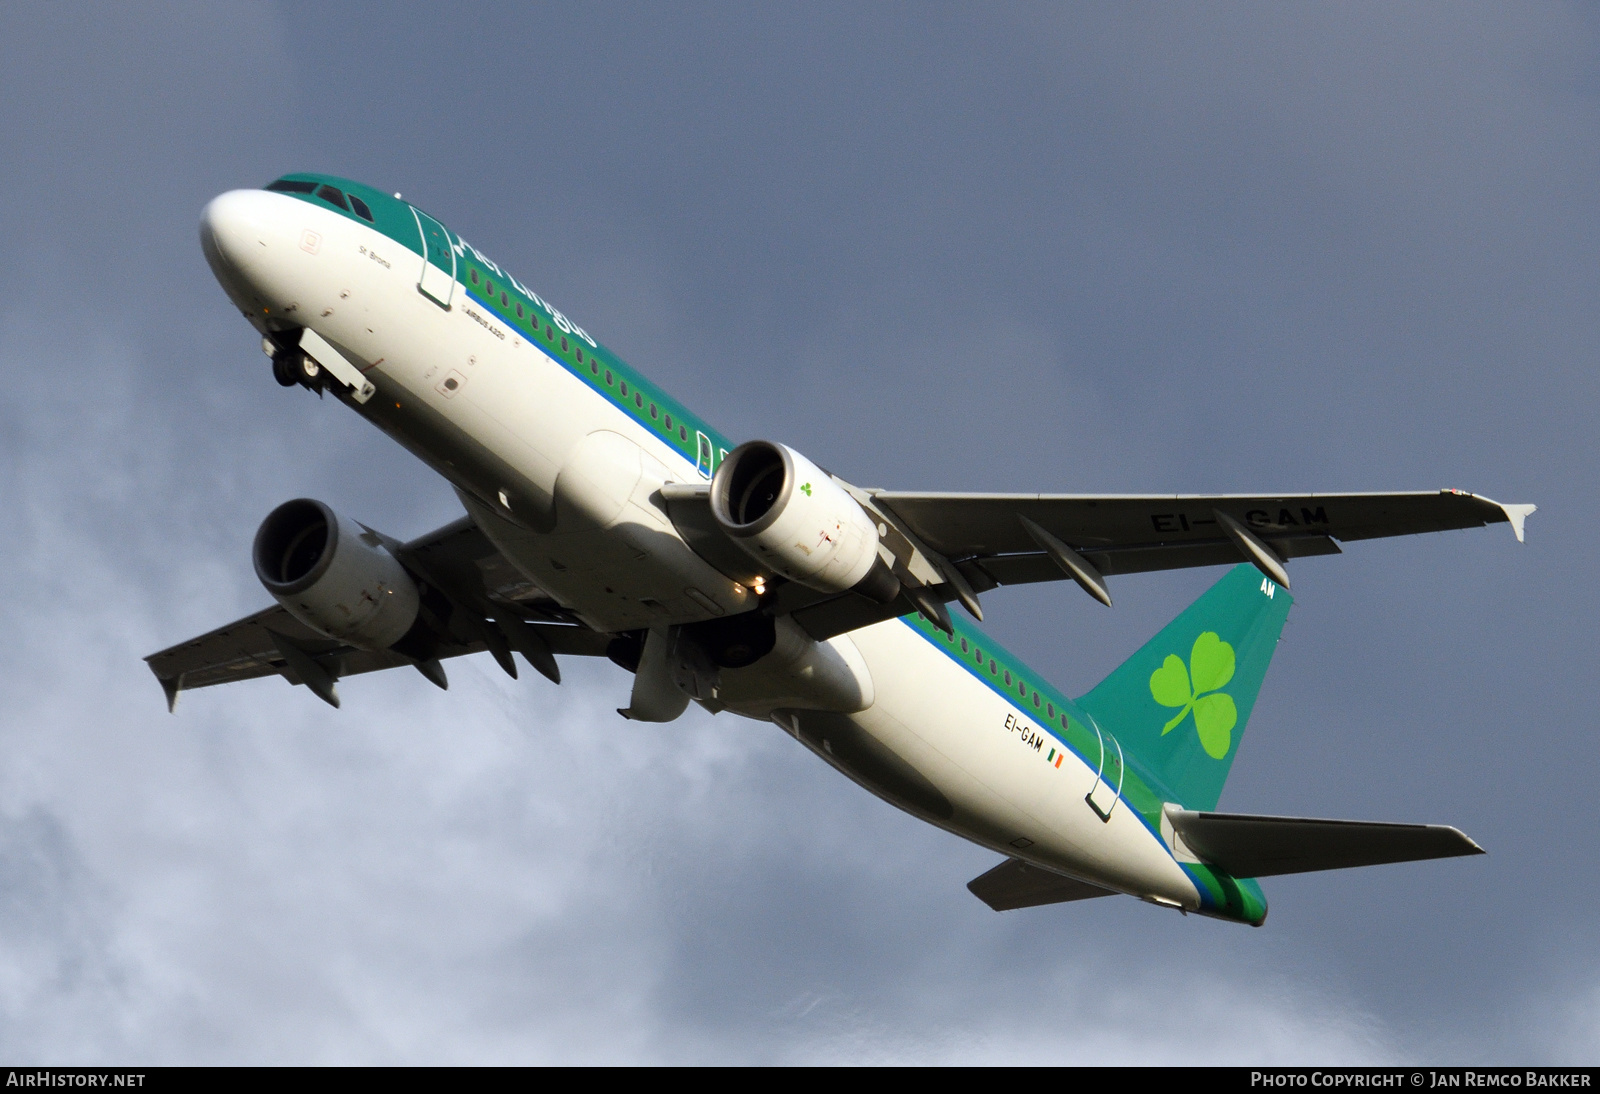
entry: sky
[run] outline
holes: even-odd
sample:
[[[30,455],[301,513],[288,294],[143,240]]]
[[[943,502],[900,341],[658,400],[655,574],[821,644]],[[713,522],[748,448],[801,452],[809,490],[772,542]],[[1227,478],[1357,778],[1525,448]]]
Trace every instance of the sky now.
[[[1600,856],[1585,830],[1597,781],[1595,369],[1600,287],[1600,17],[1586,5],[278,4],[9,5],[0,17],[0,613],[0,1057],[42,1063],[1072,1063],[1594,1062],[1600,1038],[1600,960],[1592,945]],[[255,337],[208,273],[195,228],[210,196],[310,169],[406,193],[730,436],[787,442],[857,484],[903,489],[1072,492],[1250,492],[1460,488],[1540,507],[1520,547],[1505,527],[1361,544],[1292,567],[1296,604],[1220,804],[1232,811],[1456,824],[1490,852],[1477,858],[1268,879],[1269,921],[1257,930],[1117,899],[994,914],[964,888],[997,857],[879,803],[770,726],[696,710],[666,726],[621,721],[630,678],[612,664],[568,659],[559,689],[530,672],[511,682],[485,657],[452,661],[447,694],[410,672],[345,680],[339,712],[277,679],[188,693],[171,716],[141,657],[266,605],[247,558],[256,525],[281,500],[308,495],[403,539],[460,515],[447,485],[336,402],[277,387]],[[1221,574],[1208,570],[1113,578],[1109,611],[1067,583],[986,594],[987,630],[1073,695],[1087,690]]]

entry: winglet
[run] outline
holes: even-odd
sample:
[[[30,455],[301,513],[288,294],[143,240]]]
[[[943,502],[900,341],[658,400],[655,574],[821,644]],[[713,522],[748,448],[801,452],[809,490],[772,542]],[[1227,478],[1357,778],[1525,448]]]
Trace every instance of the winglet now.
[[[183,682],[183,674],[173,677],[157,677],[166,696],[169,713],[174,713]]]
[[[1524,529],[1526,518],[1537,510],[1537,506],[1533,504],[1503,504],[1497,503],[1509,522],[1519,543],[1525,542]]]

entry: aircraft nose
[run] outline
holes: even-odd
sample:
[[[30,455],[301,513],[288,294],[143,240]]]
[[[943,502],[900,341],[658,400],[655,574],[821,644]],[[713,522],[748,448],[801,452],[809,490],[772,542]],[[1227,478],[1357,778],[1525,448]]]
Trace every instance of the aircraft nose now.
[[[230,290],[240,282],[250,280],[251,267],[259,261],[258,252],[265,249],[270,218],[266,208],[276,196],[259,190],[236,190],[219,195],[206,206],[201,218],[200,235],[203,250],[214,273]]]

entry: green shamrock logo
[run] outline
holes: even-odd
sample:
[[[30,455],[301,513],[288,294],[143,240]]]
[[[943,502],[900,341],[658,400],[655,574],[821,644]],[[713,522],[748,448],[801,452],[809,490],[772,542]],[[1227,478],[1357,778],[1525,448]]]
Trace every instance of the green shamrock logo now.
[[[1176,655],[1168,655],[1163,664],[1150,678],[1150,690],[1155,700],[1163,706],[1182,708],[1162,729],[1163,736],[1176,728],[1191,711],[1201,743],[1207,754],[1216,759],[1226,758],[1231,742],[1231,731],[1237,721],[1237,709],[1232,697],[1218,690],[1230,681],[1235,671],[1235,652],[1230,644],[1221,640],[1216,632],[1201,633],[1193,644],[1188,666]]]
[[[808,482],[799,487],[803,493],[807,495],[808,497],[812,495],[812,485]]]

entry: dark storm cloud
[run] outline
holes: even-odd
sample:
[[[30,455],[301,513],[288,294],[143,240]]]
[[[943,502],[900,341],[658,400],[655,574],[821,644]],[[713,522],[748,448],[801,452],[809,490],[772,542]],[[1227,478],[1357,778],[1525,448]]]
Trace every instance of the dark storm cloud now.
[[[1570,1060],[1593,1051],[1600,973],[1582,949],[1597,889],[1594,852],[1569,834],[1593,788],[1593,527],[1595,26],[1580,8],[933,8],[473,7],[442,18],[437,10],[239,5],[10,13],[0,44],[3,220],[0,598],[7,606],[0,747],[0,1041],[14,1056],[61,1061],[977,1060],[1377,1060],[1417,1054]],[[1254,932],[1116,900],[996,917],[961,887],[994,858],[872,800],[766,726],[701,715],[656,728],[615,719],[628,680],[610,665],[569,665],[562,689],[457,661],[447,695],[412,674],[347,681],[339,714],[275,680],[189,695],[169,718],[139,656],[259,605],[246,554],[256,520],[283,498],[308,493],[401,536],[456,515],[447,489],[337,405],[282,392],[202,263],[193,226],[209,195],[296,168],[333,170],[406,192],[733,434],[782,438],[859,482],[930,489],[1199,490],[1467,487],[1543,505],[1521,550],[1504,529],[1352,548],[1294,570],[1298,603],[1223,803],[1232,809],[1455,822],[1490,848],[1489,858],[1272,881],[1269,925]],[[1111,612],[1064,588],[990,594],[991,629],[1069,689],[1086,689],[1214,577],[1122,578]]]

